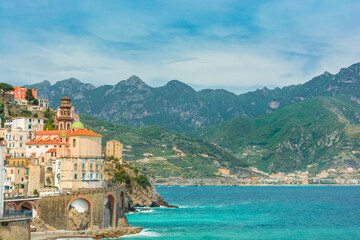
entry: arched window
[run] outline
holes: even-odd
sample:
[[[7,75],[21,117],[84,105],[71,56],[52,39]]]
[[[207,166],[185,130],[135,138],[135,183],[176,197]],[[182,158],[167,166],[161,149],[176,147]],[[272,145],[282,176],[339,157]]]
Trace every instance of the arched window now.
[[[73,139],[73,147],[76,147],[76,139]]]

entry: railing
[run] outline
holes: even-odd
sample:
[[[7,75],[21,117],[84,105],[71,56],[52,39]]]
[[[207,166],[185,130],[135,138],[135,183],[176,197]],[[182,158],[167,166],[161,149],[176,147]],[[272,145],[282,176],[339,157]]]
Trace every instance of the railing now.
[[[0,216],[0,220],[4,220],[21,219],[25,218],[27,219],[31,219],[32,217],[32,211],[30,210],[6,210],[8,211],[4,212],[3,216]]]

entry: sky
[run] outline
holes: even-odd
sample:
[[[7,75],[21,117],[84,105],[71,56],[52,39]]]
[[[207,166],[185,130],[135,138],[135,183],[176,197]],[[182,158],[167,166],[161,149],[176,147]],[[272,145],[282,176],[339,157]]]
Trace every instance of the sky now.
[[[56,81],[74,77],[83,82],[91,83],[95,85],[114,84],[135,74],[152,87],[161,86],[174,79],[179,80],[197,89],[212,88],[221,88],[238,93],[266,86],[271,88],[303,83],[324,72],[336,73],[341,69],[360,61],[360,0],[239,0],[235,1],[225,0],[148,0],[144,1],[132,0],[105,0],[101,1],[89,0],[0,0],[0,82],[7,82],[13,84],[29,84],[47,80],[54,84]]]

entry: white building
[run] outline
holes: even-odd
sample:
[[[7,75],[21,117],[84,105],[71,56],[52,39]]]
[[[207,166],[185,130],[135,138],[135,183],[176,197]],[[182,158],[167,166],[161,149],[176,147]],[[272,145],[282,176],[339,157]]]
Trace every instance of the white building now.
[[[22,117],[21,118],[17,118],[10,120],[6,120],[5,125],[4,123],[5,129],[10,129],[12,130],[16,128],[20,128],[25,131],[30,131],[35,132],[43,130],[43,127],[44,123],[43,119],[38,118]]]
[[[23,118],[16,118],[11,120],[7,120],[5,124],[5,128],[4,130],[5,134],[4,138],[6,147],[6,153],[12,157],[24,157],[29,156],[26,152],[26,143],[30,141],[34,138],[36,132],[42,130],[44,123],[43,119],[35,118],[21,117]]]
[[[12,131],[8,129],[5,131],[5,137],[4,137],[6,144],[5,143],[6,149],[6,153],[11,156],[15,158],[18,157],[25,157],[26,155],[26,147],[25,143],[30,140],[29,137],[29,131],[24,131],[19,128],[17,128],[13,130]]]
[[[39,103],[39,107],[43,107],[45,109],[49,108],[49,103],[48,99],[38,99]]]

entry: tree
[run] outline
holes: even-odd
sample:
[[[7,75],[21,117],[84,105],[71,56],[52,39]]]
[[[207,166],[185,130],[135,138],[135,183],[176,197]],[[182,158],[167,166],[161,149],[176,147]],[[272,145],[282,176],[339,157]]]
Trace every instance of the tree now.
[[[27,89],[25,97],[26,100],[30,102],[34,100],[35,99],[32,92],[32,89]]]
[[[37,189],[36,189],[33,191],[33,195],[39,195],[39,193]]]
[[[34,99],[32,105],[34,105],[38,106],[39,104],[39,103],[38,99]]]
[[[12,85],[5,83],[1,82],[3,83],[0,83],[0,87],[2,98],[3,96],[2,103],[4,104],[5,97],[6,93],[10,91],[14,91],[14,87]]]
[[[50,185],[51,184],[51,180],[50,177],[47,177],[46,179],[47,185]]]

